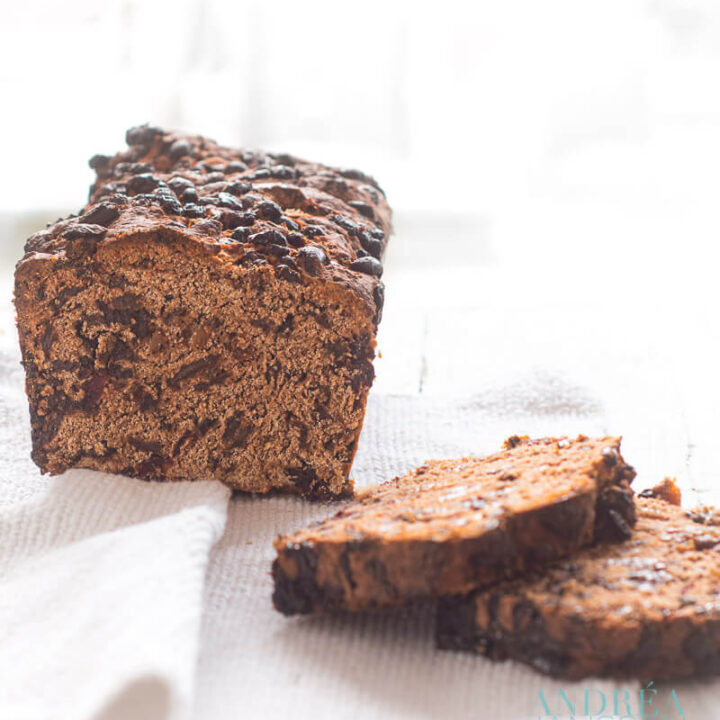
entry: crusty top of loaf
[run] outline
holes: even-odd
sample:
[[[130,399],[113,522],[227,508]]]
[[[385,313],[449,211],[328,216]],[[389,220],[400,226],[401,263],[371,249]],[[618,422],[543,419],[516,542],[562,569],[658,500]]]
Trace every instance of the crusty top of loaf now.
[[[338,283],[357,291],[377,307],[377,322],[382,306],[383,294],[381,261],[391,227],[391,212],[383,192],[375,180],[359,171],[327,167],[286,155],[226,148],[208,139],[144,125],[130,129],[125,136],[130,149],[111,157],[96,155],[89,161],[98,176],[90,191],[90,202],[78,215],[65,218],[27,239],[24,261],[39,255],[63,255],[75,244],[108,242],[140,233],[163,231],[164,236],[191,238],[220,259],[250,267],[271,265],[282,278],[298,282],[311,277]]]

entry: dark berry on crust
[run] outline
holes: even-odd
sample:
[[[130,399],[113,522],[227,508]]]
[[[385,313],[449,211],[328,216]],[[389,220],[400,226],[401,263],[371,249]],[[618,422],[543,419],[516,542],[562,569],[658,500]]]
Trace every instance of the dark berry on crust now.
[[[350,264],[350,268],[359,272],[377,277],[381,277],[383,273],[383,266],[376,258],[369,256],[365,256],[354,261]]]

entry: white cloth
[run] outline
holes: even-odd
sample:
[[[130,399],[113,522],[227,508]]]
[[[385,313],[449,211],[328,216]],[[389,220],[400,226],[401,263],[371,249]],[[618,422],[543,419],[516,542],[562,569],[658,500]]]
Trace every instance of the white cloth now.
[[[0,513],[0,717],[16,720],[111,718],[129,717],[129,708],[136,707],[133,717],[186,717],[192,695],[203,587],[209,549],[224,528],[228,490],[217,483],[154,484],[76,470],[52,481],[43,497]],[[144,711],[139,710],[140,694]]]
[[[628,691],[634,716],[638,718],[638,685],[597,681],[575,684],[554,681],[516,663],[495,664],[472,655],[435,650],[432,637],[432,608],[428,605],[386,613],[328,618],[285,618],[271,609],[272,538],[331,512],[331,508],[288,497],[234,497],[228,506],[229,491],[217,483],[148,483],[77,470],[51,480],[41,478],[30,461],[27,410],[15,351],[0,341],[0,668],[0,719],[5,720],[160,720],[266,718],[357,720],[417,718],[520,720],[545,717],[538,693],[559,716],[568,712],[560,702],[559,689],[573,698],[580,718],[585,688],[602,692],[609,703],[614,691]],[[359,487],[385,480],[429,458],[491,451],[509,434],[600,433],[609,431],[600,403],[580,388],[555,377],[535,372],[462,399],[372,394],[353,474]],[[682,684],[677,690],[688,720],[714,719],[718,683]]]

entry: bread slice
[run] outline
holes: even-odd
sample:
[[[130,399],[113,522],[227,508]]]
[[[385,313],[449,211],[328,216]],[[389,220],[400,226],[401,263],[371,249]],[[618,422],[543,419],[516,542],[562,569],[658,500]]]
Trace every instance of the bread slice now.
[[[485,458],[468,457],[455,460],[430,461],[408,475],[377,486],[327,520],[276,540],[277,557],[273,566],[275,608],[286,614],[362,609],[403,604],[415,598],[463,592],[500,581],[569,554],[597,540],[626,540],[636,519],[630,485],[635,473],[620,455],[620,438],[607,437],[594,439],[581,436],[576,439],[545,439],[509,438],[503,451]]]
[[[574,680],[589,676],[636,677],[644,682],[673,679],[699,674],[720,674],[720,513],[708,508],[688,513],[665,499],[637,498],[638,520],[631,539],[623,543],[590,548],[529,577],[462,597],[443,598],[438,609],[437,638],[440,647],[473,650],[495,660],[513,659],[527,664],[544,673]]]

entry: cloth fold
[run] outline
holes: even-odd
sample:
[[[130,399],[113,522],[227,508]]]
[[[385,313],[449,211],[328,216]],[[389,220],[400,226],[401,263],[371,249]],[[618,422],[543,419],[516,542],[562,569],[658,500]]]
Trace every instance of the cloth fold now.
[[[43,496],[0,512],[0,716],[14,720],[114,718],[187,718],[192,699],[204,579],[209,549],[223,532],[229,490],[218,483],[148,483],[86,471],[72,471],[51,481]]]

